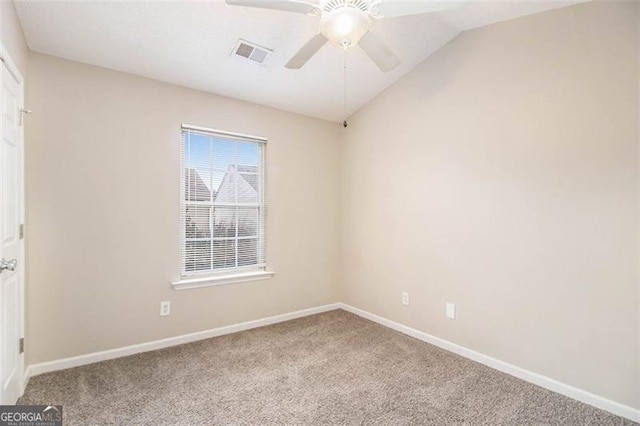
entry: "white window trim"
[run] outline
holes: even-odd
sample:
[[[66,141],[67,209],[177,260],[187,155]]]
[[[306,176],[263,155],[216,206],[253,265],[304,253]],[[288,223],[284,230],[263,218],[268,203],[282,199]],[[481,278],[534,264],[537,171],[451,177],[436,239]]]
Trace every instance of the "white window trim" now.
[[[265,143],[269,140],[267,138],[263,137],[240,133],[232,132],[216,129],[209,128],[187,124],[182,123],[181,128],[183,130],[191,130],[196,132],[213,133],[230,138],[256,142],[259,143]]]
[[[270,279],[275,275],[275,271],[265,271],[265,265],[259,265],[249,269],[237,268],[230,270],[212,274],[199,276],[196,274],[192,275],[182,276],[179,280],[171,282],[174,290],[182,290],[247,282]],[[238,133],[224,131],[186,124],[182,124],[181,131],[187,130],[200,131],[207,133],[214,133],[231,138],[236,138],[261,143],[266,143],[268,139],[261,137]],[[261,190],[261,194],[264,198],[264,180],[261,179],[262,186]],[[265,159],[263,154],[262,159],[262,167],[264,168]],[[264,239],[264,234],[260,237]],[[266,230],[262,229],[262,233]]]
[[[242,273],[233,273],[225,275],[200,277],[196,278],[185,278],[171,283],[175,290],[181,290],[205,287],[225,285],[237,283],[246,282],[269,279],[272,278],[275,273],[276,272],[259,270],[259,271],[246,272]]]

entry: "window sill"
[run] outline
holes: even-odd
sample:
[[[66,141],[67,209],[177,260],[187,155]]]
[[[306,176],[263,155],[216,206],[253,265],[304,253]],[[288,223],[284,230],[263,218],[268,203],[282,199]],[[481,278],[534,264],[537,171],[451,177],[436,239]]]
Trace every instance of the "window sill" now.
[[[272,278],[275,273],[271,271],[257,271],[253,272],[250,272],[228,275],[208,277],[182,279],[171,283],[175,290],[181,290],[213,286],[225,285],[229,284],[245,282],[268,279]]]

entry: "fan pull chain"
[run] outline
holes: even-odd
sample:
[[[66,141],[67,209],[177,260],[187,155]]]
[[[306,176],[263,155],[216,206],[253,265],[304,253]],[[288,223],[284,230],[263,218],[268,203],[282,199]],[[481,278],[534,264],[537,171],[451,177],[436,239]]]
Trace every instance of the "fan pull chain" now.
[[[343,122],[343,127],[347,127],[346,115],[347,113],[347,49],[342,49],[344,50],[343,63],[343,77],[344,81],[343,88],[343,116],[346,118]]]

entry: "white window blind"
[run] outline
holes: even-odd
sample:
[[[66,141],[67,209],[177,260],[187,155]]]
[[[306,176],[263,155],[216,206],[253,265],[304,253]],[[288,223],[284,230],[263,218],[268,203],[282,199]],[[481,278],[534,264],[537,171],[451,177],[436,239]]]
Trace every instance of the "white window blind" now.
[[[182,240],[182,276],[240,272],[265,268],[264,150],[266,139],[183,125],[182,131],[181,210]]]

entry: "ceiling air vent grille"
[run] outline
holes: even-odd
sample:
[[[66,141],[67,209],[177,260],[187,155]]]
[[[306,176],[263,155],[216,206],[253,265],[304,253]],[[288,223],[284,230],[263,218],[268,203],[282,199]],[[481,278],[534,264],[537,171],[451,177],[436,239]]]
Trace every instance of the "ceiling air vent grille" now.
[[[239,40],[234,50],[234,55],[251,60],[260,64],[264,63],[268,56],[272,51],[271,49],[268,49],[246,41],[244,40]]]

